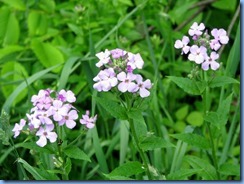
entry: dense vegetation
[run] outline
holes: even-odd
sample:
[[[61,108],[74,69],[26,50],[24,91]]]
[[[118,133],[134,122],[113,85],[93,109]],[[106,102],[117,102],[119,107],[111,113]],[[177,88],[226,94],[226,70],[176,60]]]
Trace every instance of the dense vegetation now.
[[[67,179],[74,180],[125,180],[129,179],[144,180],[240,180],[240,6],[237,0],[91,0],[87,1],[71,0],[67,1],[57,0],[0,0],[0,107],[1,111],[0,128],[0,180],[21,180],[26,179],[49,180]],[[17,123],[29,113],[32,106],[31,98],[43,89],[60,90],[71,90],[77,99],[73,104],[81,118],[89,109],[92,116],[98,115],[94,128],[86,128],[77,120],[77,126],[71,129],[63,126],[59,133],[59,140],[53,143],[47,142],[47,146],[41,147],[36,144],[37,137],[22,132],[14,139],[12,130]],[[145,65],[135,72],[154,83],[150,89],[150,96],[142,98],[137,94],[136,99],[128,92],[122,94],[115,90],[107,92],[94,90],[94,78],[100,70],[95,66],[99,60],[95,54],[118,48],[135,54],[140,53]],[[181,40],[184,35],[188,35],[188,31],[194,22],[204,23],[209,35],[214,28],[227,30],[229,41],[218,50],[220,67],[215,71],[210,69],[206,71],[202,70],[200,65],[188,60],[188,56],[174,47],[176,40]]]

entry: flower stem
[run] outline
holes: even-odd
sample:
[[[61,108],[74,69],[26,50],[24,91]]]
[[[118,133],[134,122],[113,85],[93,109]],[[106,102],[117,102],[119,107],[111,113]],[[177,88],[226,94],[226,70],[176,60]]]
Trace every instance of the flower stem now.
[[[144,165],[145,165],[146,169],[146,173],[150,181],[151,179],[152,181],[152,176],[149,169],[149,165],[146,154],[143,151],[140,147],[139,142],[139,140],[136,133],[133,120],[130,117],[128,120],[130,125],[132,136],[135,142],[137,149],[138,150]]]
[[[218,164],[217,160],[215,147],[214,140],[211,129],[210,124],[210,123],[205,121],[209,134],[210,141],[210,145],[212,150],[212,157],[214,166],[216,170],[217,178],[219,181],[220,179],[220,175],[218,169]],[[205,71],[203,75],[205,82],[206,80],[207,85],[203,95],[203,101],[204,111],[204,115],[206,115],[209,109],[209,90],[210,90],[208,86],[208,77],[206,72]]]

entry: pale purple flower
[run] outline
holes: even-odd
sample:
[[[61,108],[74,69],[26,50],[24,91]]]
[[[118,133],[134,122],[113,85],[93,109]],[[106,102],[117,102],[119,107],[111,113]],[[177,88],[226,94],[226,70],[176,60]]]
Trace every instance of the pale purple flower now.
[[[113,87],[117,85],[118,81],[116,77],[116,74],[112,68],[107,68],[109,69],[102,70],[99,72],[97,76],[92,79],[96,82],[93,86],[94,88],[95,89],[100,92],[101,91],[108,91]]]
[[[15,123],[15,125],[13,129],[12,130],[14,133],[14,137],[15,139],[18,135],[19,137],[19,135],[26,123],[27,122],[23,119],[21,119],[19,124]]]
[[[215,52],[211,52],[210,58],[209,56],[206,57],[205,62],[202,63],[202,68],[203,70],[207,70],[209,69],[209,65],[210,66],[212,70],[217,70],[220,66],[220,64],[214,60],[217,60],[219,58],[219,54],[218,54]]]
[[[38,119],[40,120],[42,124],[53,124],[52,120],[50,118],[51,115],[52,117],[53,113],[51,109],[50,110],[44,111],[39,111],[38,115]]]
[[[127,74],[124,72],[122,72],[118,74],[117,77],[119,81],[121,81],[119,85],[118,86],[119,91],[123,92],[123,93],[127,91],[131,92],[135,89],[136,85],[133,81],[136,79],[136,75],[132,73],[127,73]]]
[[[84,125],[89,129],[93,128],[95,125],[95,123],[97,119],[97,115],[96,115],[93,117],[88,117],[90,116],[90,112],[87,110],[85,115],[82,115],[82,119],[80,119],[80,123]]]
[[[66,92],[66,91],[62,89],[58,94],[58,100],[63,101],[61,102],[66,102],[66,101],[70,103],[72,103],[76,101],[76,98],[73,92],[69,90]]]
[[[38,93],[38,95],[33,95],[31,99],[31,102],[34,104],[32,105],[36,105],[40,100],[46,96],[46,91],[44,90],[40,90]]]
[[[110,51],[110,52],[112,56],[113,59],[123,58],[126,54],[127,52],[121,49],[117,48]]]
[[[106,52],[101,52],[96,54],[96,55],[99,59],[99,62],[97,63],[96,64],[97,67],[100,67],[108,63],[109,63],[110,59],[110,52],[107,48],[105,51]]]
[[[47,144],[47,140],[48,138],[51,143],[52,143],[56,141],[57,139],[57,134],[54,132],[51,131],[54,129],[54,125],[52,124],[50,125],[46,125],[45,128],[41,127],[39,129],[36,133],[36,135],[40,137],[38,141],[36,143],[38,146],[43,147]]]
[[[140,54],[139,53],[135,54],[128,52],[128,59],[127,66],[129,65],[133,70],[137,68],[139,69],[143,69],[142,68],[144,64],[144,62]]]
[[[188,32],[190,36],[194,36],[195,35],[199,36],[202,35],[203,32],[202,32],[205,28],[204,24],[202,23],[199,24],[199,26],[197,22],[194,22],[192,26],[190,28]]]
[[[59,125],[61,126],[65,123],[68,128],[71,129],[75,127],[76,126],[76,122],[73,120],[76,120],[78,117],[77,111],[75,110],[71,110],[68,114],[67,112],[67,116],[66,114],[60,122],[59,120]]]
[[[206,48],[202,46],[198,47],[197,45],[193,45],[190,49],[190,55],[189,53],[188,58],[190,61],[194,61],[198,64],[200,64],[204,61],[206,54],[207,56],[207,50]]]
[[[152,86],[151,81],[148,79],[144,81],[143,80],[142,76],[138,74],[136,76],[136,88],[132,91],[135,92],[139,90],[139,95],[143,98],[148,97],[150,94],[151,93],[147,90],[150,89]]]
[[[210,40],[210,48],[216,51],[221,47],[221,45],[218,40],[214,39]]]
[[[28,119],[29,123],[29,126],[36,128],[39,128],[41,124],[41,121],[37,118],[38,112],[39,111],[34,111],[34,113],[33,114],[29,114],[27,113],[26,115]]]
[[[189,51],[190,50],[190,46],[188,46],[188,44],[190,41],[189,37],[185,36],[183,36],[182,40],[176,40],[176,41],[174,45],[175,48],[180,49],[182,48],[182,50],[181,54],[185,53],[186,55]]]
[[[60,121],[62,120],[64,116],[66,116],[69,109],[65,106],[63,106],[63,102],[59,100],[54,100],[53,103],[53,107],[52,105],[51,110],[53,114],[53,119],[56,121]]]
[[[229,36],[228,38],[227,33],[224,29],[220,28],[222,29],[216,29],[216,28],[212,30],[211,33],[215,40],[219,41],[221,44],[227,44],[229,40]]]

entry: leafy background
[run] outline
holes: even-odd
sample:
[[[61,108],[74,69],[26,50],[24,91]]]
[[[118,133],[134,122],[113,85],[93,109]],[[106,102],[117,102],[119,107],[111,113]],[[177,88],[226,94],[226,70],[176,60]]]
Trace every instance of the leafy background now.
[[[84,134],[76,146],[81,147],[90,159],[82,160],[75,158],[71,159],[72,166],[69,179],[93,180],[104,179],[122,179],[126,176],[142,180],[141,170],[136,169],[140,161],[131,140],[127,122],[122,120],[115,120],[113,116],[104,109],[99,101],[93,98],[94,93],[92,80],[98,71],[94,64],[98,61],[94,54],[107,49],[121,48],[134,53],[140,53],[145,62],[142,74],[154,82],[156,89],[152,91],[148,106],[143,114],[149,134],[164,138],[170,146],[152,136],[142,142],[142,146],[147,152],[153,166],[152,170],[158,179],[214,179],[212,166],[208,151],[202,149],[208,148],[208,144],[201,134],[204,120],[202,112],[201,98],[184,92],[166,76],[186,77],[192,69],[192,64],[174,48],[174,42],[186,34],[193,22],[203,22],[210,30],[214,28],[223,28],[227,30],[230,38],[229,42],[221,52],[220,60],[222,67],[216,74],[235,78],[240,81],[240,6],[238,1],[220,0],[201,1],[193,0],[108,0],[93,0],[87,1],[71,0],[67,1],[57,0],[0,0],[0,107],[9,113],[11,127],[23,117],[30,107],[30,97],[41,89],[71,89],[77,97],[76,105],[81,113],[96,106],[95,111],[98,115],[98,120],[95,129]],[[216,130],[217,144],[217,154],[221,161],[220,165],[222,180],[240,179],[240,88],[239,84],[228,84],[220,88],[213,88],[211,95],[211,110],[215,110],[228,107],[225,113],[225,123]],[[21,157],[34,167],[39,168],[40,173],[43,168],[53,168],[47,150],[30,150],[20,142],[26,138],[21,136],[14,141]],[[16,171],[15,156],[9,146],[0,143],[0,178],[6,180],[23,179],[18,164]],[[81,131],[77,128],[66,132],[70,140],[75,139]],[[225,141],[230,141],[229,147],[225,148]],[[114,170],[125,163],[127,163],[122,169]],[[102,94],[108,98],[112,98],[111,94]],[[38,155],[38,151],[42,151],[42,156]]]

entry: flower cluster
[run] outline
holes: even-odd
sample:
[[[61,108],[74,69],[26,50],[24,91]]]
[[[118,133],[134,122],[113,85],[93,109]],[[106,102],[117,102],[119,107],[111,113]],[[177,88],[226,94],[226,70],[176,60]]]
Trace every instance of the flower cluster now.
[[[95,65],[101,69],[97,76],[93,79],[95,83],[93,86],[97,91],[104,91],[106,92],[110,90],[114,87],[117,87],[118,90],[123,93],[127,92],[134,93],[138,93],[143,98],[147,97],[151,94],[149,90],[152,86],[150,79],[144,80],[140,74],[135,74],[132,72],[136,69],[142,69],[144,62],[139,53],[135,54],[125,51],[121,49],[117,48],[110,51],[107,49],[103,52],[98,53],[95,55],[99,58],[99,62]]]
[[[182,40],[176,40],[174,47],[178,49],[182,49],[182,53],[180,54],[188,54],[189,52],[188,58],[190,61],[194,61],[197,64],[201,64],[202,69],[205,70],[209,70],[209,66],[210,66],[212,70],[217,70],[220,66],[220,64],[215,61],[219,58],[219,54],[215,52],[218,51],[223,44],[227,44],[229,40],[229,36],[228,38],[227,33],[224,29],[220,29],[214,28],[211,32],[211,34],[213,38],[209,38],[212,37],[208,34],[208,30],[204,31],[205,27],[205,26],[202,22],[198,25],[195,21],[187,33],[191,36],[194,43],[191,47],[187,45],[191,42],[188,36],[183,36]]]
[[[76,126],[76,122],[75,122],[78,118],[78,113],[76,108],[72,104],[77,100],[73,92],[69,90],[68,91],[62,90],[58,92],[48,89],[46,90],[40,90],[38,95],[33,95],[31,99],[33,106],[29,113],[26,114],[28,123],[28,130],[40,138],[36,143],[41,147],[45,146],[47,143],[47,138],[52,143],[56,141],[58,136],[55,131],[55,127],[65,125],[67,128],[72,129]],[[81,124],[85,124],[87,128],[92,128],[95,126],[96,116],[93,118],[89,118],[89,113],[87,113],[80,121]],[[24,128],[26,124],[26,119],[21,119],[19,124],[16,123],[12,131],[14,132],[14,138],[16,138]]]

